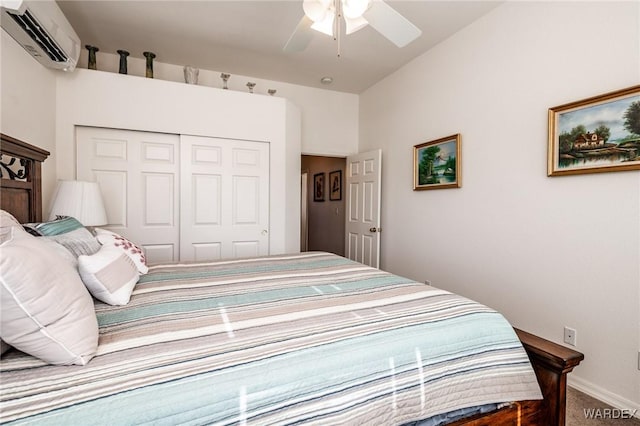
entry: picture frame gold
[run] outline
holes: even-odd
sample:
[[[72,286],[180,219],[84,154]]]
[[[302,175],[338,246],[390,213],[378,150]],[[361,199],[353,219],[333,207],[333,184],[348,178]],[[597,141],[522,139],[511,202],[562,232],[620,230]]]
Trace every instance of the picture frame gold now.
[[[640,170],[640,84],[631,87],[550,108],[548,112],[548,139],[547,176],[555,176],[619,171]]]
[[[414,146],[413,153],[413,190],[445,189],[450,188],[461,188],[461,136],[459,133],[453,135],[422,143]]]

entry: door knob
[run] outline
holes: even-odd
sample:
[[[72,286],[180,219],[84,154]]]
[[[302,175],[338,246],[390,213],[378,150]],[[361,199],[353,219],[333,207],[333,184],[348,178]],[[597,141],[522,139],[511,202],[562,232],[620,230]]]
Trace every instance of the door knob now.
[[[265,230],[262,230],[261,234],[264,236],[268,234],[268,230],[264,229]]]
[[[372,227],[369,230],[369,232],[373,233],[380,232],[381,230],[380,228]]]

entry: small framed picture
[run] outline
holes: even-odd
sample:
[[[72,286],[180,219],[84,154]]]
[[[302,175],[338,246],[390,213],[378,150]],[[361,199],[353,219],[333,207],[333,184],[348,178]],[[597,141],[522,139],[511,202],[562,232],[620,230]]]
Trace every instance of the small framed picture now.
[[[314,201],[318,202],[319,201],[325,201],[325,173],[318,173],[314,175]]]
[[[548,176],[553,176],[631,170],[640,170],[640,85],[551,108],[548,113]]]
[[[450,136],[427,142],[414,146],[413,164],[414,174],[414,182],[413,189],[418,190],[456,188],[461,187],[461,138],[460,134],[455,134]]]
[[[342,170],[332,171],[329,175],[330,191],[330,197],[329,197],[331,201],[338,201],[342,199]]]

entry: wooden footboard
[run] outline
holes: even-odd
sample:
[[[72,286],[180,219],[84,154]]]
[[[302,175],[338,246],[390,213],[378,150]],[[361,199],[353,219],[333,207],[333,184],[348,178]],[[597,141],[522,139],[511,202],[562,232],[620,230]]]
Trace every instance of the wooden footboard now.
[[[452,426],[497,426],[518,425],[565,426],[566,404],[566,392],[567,374],[585,358],[583,354],[521,330],[515,329],[529,357],[537,377],[544,399],[535,401],[519,401],[493,412],[461,420],[452,424]]]
[[[515,328],[517,334],[529,356],[539,382],[544,399],[540,401],[528,401],[523,404],[523,416],[532,418],[533,423],[524,423],[522,424],[553,425],[564,426],[566,411],[566,396],[567,374],[585,358],[583,354],[569,348],[562,346]]]

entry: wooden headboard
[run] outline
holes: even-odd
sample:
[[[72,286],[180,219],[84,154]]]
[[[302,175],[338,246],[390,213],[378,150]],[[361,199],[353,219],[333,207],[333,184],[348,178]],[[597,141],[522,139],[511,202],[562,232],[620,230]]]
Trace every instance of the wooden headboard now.
[[[42,221],[42,216],[41,163],[49,156],[50,152],[1,133],[0,152],[0,208],[12,214],[20,223],[37,222]]]

